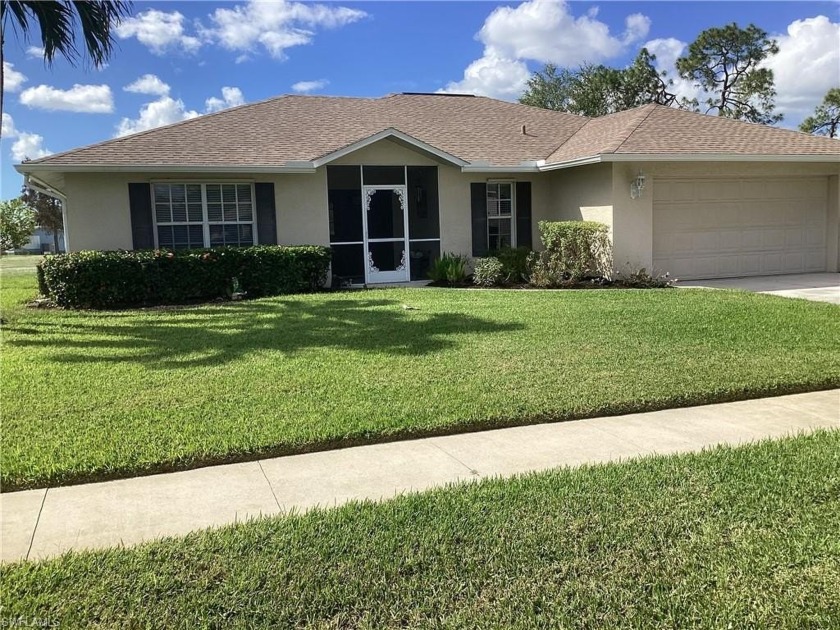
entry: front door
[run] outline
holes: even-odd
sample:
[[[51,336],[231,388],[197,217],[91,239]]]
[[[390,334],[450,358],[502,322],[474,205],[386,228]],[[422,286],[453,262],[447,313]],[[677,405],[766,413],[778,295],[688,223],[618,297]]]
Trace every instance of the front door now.
[[[366,283],[387,283],[408,281],[410,276],[408,257],[407,222],[407,199],[405,186],[363,186],[363,199],[364,245],[367,256],[366,263]]]

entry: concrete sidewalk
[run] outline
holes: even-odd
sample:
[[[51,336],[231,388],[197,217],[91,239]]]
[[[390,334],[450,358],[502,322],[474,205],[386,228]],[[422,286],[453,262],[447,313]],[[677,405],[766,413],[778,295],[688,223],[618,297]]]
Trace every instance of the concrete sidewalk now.
[[[359,447],[92,484],[0,494],[2,529],[2,562],[44,558],[70,550],[136,544],[142,541],[294,510],[336,505],[355,499],[381,499],[454,482],[647,455],[693,451],[723,443],[732,444],[823,428],[840,428],[840,390],[829,391],[656,412],[521,427]]]

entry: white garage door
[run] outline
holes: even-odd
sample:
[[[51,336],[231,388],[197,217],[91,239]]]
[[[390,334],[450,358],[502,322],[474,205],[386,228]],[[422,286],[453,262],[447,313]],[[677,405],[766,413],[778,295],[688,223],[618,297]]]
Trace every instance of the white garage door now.
[[[733,179],[656,179],[654,187],[653,210],[653,261],[655,271],[683,279],[697,279],[826,271],[827,178]]]

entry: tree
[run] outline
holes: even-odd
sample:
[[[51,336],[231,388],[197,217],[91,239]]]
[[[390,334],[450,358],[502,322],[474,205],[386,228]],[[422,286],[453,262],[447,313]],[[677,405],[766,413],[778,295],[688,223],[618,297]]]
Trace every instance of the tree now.
[[[86,53],[94,67],[100,67],[110,58],[114,43],[112,30],[130,12],[131,2],[125,1],[90,0],[1,0],[0,5],[0,114],[3,110],[3,51],[8,20],[14,29],[19,31],[24,40],[28,41],[35,20],[40,32],[40,40],[44,50],[44,59],[47,65],[51,65],[58,54],[73,65]],[[77,31],[79,27],[84,45],[84,53],[80,53],[77,43],[78,38]]]
[[[676,94],[667,91],[673,86],[673,81],[668,79],[665,71],[659,72],[655,67],[656,56],[650,53],[646,48],[642,48],[631,66],[624,71],[623,88],[627,98],[632,99],[628,108],[635,107],[650,103],[655,103],[669,107],[675,105],[677,100]]]
[[[36,225],[41,228],[51,232],[53,237],[53,250],[56,254],[60,251],[59,234],[64,228],[63,223],[62,205],[60,200],[32,189],[24,187],[21,195],[20,200],[34,210]]]
[[[840,136],[840,88],[831,88],[825,96],[822,103],[818,105],[813,116],[806,118],[799,127],[801,131],[817,135],[825,135],[832,139]]]
[[[0,202],[0,253],[19,248],[26,244],[36,228],[35,213],[31,207],[19,199],[14,199]]]
[[[743,30],[734,22],[724,27],[707,29],[689,46],[687,55],[678,59],[676,65],[679,75],[710,95],[704,104],[708,113],[716,110],[719,116],[771,125],[782,120],[782,114],[773,114],[776,93],[772,69],[759,67],[765,59],[777,53],[779,49],[776,41],[768,38],[767,32],[752,24]],[[700,104],[696,100],[684,102],[699,110]]]
[[[542,71],[535,72],[528,81],[526,90],[518,100],[523,104],[558,111],[571,111],[574,106],[573,95],[577,76],[575,72],[565,68],[559,70],[554,64],[546,64]]]
[[[603,65],[585,64],[576,71],[565,69],[558,70],[554,65],[549,64],[530,78],[526,92],[518,99],[524,104],[593,117],[601,116],[652,103],[672,106],[677,98],[667,90],[672,83],[666,79],[665,73],[659,73],[654,66],[655,56],[643,48],[632,65],[624,69],[611,68]]]

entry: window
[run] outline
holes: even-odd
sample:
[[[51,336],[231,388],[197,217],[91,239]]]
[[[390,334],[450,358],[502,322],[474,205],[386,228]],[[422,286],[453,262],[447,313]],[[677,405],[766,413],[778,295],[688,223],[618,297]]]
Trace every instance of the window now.
[[[513,190],[514,186],[512,182],[488,182],[486,188],[488,245],[488,249],[492,251],[507,247],[515,247],[514,223],[515,205]]]
[[[156,183],[152,185],[157,244],[160,248],[183,249],[222,246],[246,246],[255,244],[255,214],[253,186],[249,184],[217,183],[199,184],[180,184]]]

